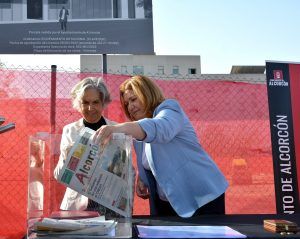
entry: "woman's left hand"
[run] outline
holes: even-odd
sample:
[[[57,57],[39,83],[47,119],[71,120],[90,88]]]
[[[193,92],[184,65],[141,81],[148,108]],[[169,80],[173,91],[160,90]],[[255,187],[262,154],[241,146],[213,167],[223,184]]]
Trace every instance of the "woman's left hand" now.
[[[150,195],[150,193],[148,187],[144,184],[140,178],[141,177],[138,177],[136,185],[136,192],[137,196],[143,199],[149,199]]]

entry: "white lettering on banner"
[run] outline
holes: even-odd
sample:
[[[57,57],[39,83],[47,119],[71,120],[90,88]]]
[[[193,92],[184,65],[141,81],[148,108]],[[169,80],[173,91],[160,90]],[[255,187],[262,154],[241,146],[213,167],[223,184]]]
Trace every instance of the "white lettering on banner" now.
[[[292,180],[293,179],[287,179],[281,178],[282,187],[282,191],[293,191]]]
[[[286,82],[283,80],[277,80],[271,79],[269,82],[269,86],[278,86],[287,87],[288,86],[288,82]]]
[[[273,126],[277,128],[278,143],[278,147],[280,163],[280,171],[281,173],[286,175],[291,176],[292,172],[291,173],[292,165],[291,165],[290,146],[289,134],[288,130],[289,128],[288,121],[288,117],[285,115],[276,115],[277,120],[277,124],[273,125]],[[293,203],[294,203],[294,199],[292,195],[284,195],[282,199],[284,213],[289,214],[293,214],[295,209]],[[291,177],[286,177],[282,175],[281,176],[281,188],[282,192],[289,193],[293,193],[294,189],[292,184],[293,182]]]
[[[292,196],[288,195],[289,196],[284,196],[283,199],[283,205],[284,213],[293,214],[294,212],[294,204],[293,206],[294,198]],[[292,205],[289,205],[290,204]]]

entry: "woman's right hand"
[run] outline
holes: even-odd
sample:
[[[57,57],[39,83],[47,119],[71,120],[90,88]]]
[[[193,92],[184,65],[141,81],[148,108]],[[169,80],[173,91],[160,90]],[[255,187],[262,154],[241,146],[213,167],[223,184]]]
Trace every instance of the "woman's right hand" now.
[[[118,133],[117,128],[116,129],[115,125],[103,125],[96,131],[93,137],[93,139],[94,143],[101,146],[101,148],[105,147],[105,146],[109,141],[110,140],[113,133]]]
[[[138,177],[136,187],[136,192],[137,196],[143,199],[149,199],[150,195],[148,187],[141,181],[140,177]]]

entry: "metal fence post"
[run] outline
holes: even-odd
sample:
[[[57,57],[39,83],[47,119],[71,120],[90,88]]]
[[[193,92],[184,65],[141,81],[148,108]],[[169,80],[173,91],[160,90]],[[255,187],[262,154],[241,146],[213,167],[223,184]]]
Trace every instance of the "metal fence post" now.
[[[53,134],[55,133],[56,115],[56,74],[57,66],[55,65],[51,65],[51,90],[50,107],[50,116],[51,134]]]

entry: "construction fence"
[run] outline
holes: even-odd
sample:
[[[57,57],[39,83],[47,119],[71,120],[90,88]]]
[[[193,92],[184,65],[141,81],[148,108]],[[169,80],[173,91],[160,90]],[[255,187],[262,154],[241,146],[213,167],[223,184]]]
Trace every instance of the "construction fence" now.
[[[151,79],[155,80],[164,92],[166,97],[177,99],[183,107],[193,124],[202,145],[224,173],[230,185],[226,193],[226,214],[267,214],[276,213],[273,168],[270,133],[267,91],[267,87],[264,82],[252,80],[248,82],[236,82],[226,77],[219,79],[214,79],[207,77],[177,79],[169,77],[150,76]],[[103,77],[111,93],[113,100],[105,111],[103,115],[113,121],[122,122],[126,120],[119,103],[119,84],[129,77],[128,75],[112,74],[67,72],[52,72],[48,70],[34,70],[5,68],[3,65],[0,69],[0,115],[6,118],[6,122],[13,122],[17,125],[15,129],[0,135],[0,207],[0,238],[21,238],[26,231],[27,193],[28,168],[29,136],[41,132],[61,134],[63,126],[79,119],[81,115],[73,109],[70,100],[70,90],[78,81],[88,76]],[[148,201],[135,197],[133,215],[149,214]]]

